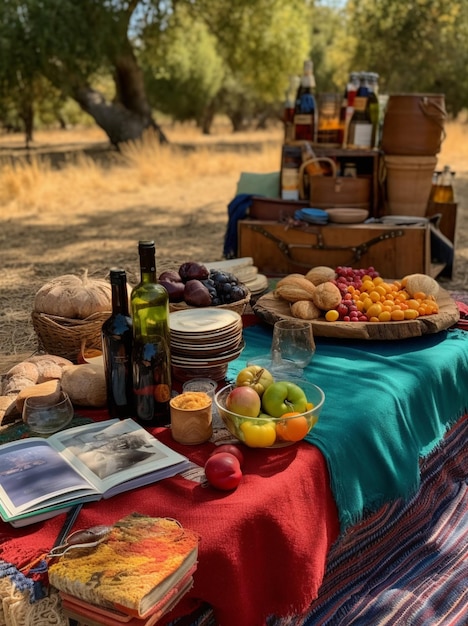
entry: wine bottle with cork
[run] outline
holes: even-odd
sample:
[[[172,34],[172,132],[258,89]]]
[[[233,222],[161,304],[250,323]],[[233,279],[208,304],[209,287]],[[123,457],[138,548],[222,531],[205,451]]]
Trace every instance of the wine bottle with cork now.
[[[112,314],[104,323],[102,327],[102,346],[106,384],[108,412],[111,418],[126,419],[134,416],[132,374],[132,351],[133,337],[132,322],[129,311],[126,270],[113,267],[110,271],[110,278],[112,297]]]
[[[317,110],[316,101],[314,93],[315,87],[315,80],[313,72],[313,62],[307,59],[304,63],[303,73],[296,97],[294,116],[294,136],[295,140],[304,140],[312,142],[316,142],[317,126]]]
[[[372,148],[372,138],[373,126],[368,104],[369,103],[370,91],[368,81],[368,72],[360,72],[360,84],[354,100],[354,108],[351,120],[349,126],[348,147],[357,149],[364,148]]]
[[[172,391],[171,376],[169,314],[169,302],[167,290],[157,282],[156,267],[156,253],[154,241],[139,241],[139,250],[141,281],[131,292],[131,314],[133,325],[133,349],[132,354],[133,376],[133,385],[136,415],[136,420],[143,426],[164,426],[170,422],[170,410],[169,403]]]

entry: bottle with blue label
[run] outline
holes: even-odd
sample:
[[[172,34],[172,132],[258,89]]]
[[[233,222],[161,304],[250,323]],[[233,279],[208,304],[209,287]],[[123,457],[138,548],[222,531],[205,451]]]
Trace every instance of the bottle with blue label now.
[[[315,80],[313,72],[313,64],[311,60],[305,60],[303,73],[296,97],[294,115],[294,136],[295,140],[304,140],[312,142],[316,142],[317,126],[317,107],[314,93],[315,89]]]
[[[112,292],[112,314],[104,323],[102,327],[102,346],[107,395],[107,408],[111,418],[126,419],[134,416],[132,376],[132,366],[131,359],[132,355],[133,339],[132,321],[129,312],[126,271],[119,268],[111,268],[110,273],[110,280]]]

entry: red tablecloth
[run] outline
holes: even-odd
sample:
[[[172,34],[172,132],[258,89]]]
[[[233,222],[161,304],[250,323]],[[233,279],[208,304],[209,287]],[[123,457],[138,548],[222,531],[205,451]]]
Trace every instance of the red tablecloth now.
[[[253,450],[243,447],[245,459],[243,481],[235,492],[221,492],[178,476],[101,502],[84,505],[74,529],[101,524],[111,524],[127,513],[135,511],[156,516],[171,516],[200,534],[199,562],[194,587],[176,608],[171,617],[192,611],[202,600],[214,606],[217,622],[223,626],[261,626],[269,614],[283,616],[305,612],[316,596],[324,574],[328,550],[339,534],[337,511],[331,494],[326,464],[320,451],[307,442],[290,447],[273,450]],[[7,524],[0,523],[0,558],[20,567],[53,545],[65,517],[61,515],[46,522],[15,530]],[[185,454],[197,464],[202,466],[215,446],[211,442],[194,448],[174,443],[168,430],[159,428],[155,433],[162,441]]]

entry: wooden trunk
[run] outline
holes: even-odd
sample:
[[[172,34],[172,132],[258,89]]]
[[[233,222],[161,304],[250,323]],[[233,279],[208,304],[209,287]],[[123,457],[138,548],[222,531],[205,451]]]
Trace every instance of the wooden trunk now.
[[[341,265],[363,268],[374,266],[381,276],[389,278],[399,278],[410,273],[431,273],[430,232],[428,225],[394,226],[379,224],[357,224],[316,226],[309,225],[298,228],[272,221],[251,220],[245,219],[238,222],[238,257],[252,257],[259,270],[268,275],[282,275],[294,272],[303,273],[314,266],[323,265],[334,267]]]

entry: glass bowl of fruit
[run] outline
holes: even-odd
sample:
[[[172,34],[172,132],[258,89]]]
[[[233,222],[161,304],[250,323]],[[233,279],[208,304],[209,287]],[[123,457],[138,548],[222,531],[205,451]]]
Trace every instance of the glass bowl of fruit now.
[[[224,387],[215,394],[215,405],[226,427],[239,441],[252,448],[276,448],[288,446],[302,440],[310,432],[317,422],[325,401],[325,394],[321,388],[304,379],[294,379],[294,381],[274,381],[260,394],[252,386],[231,384]]]

